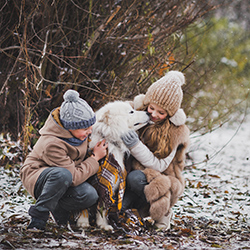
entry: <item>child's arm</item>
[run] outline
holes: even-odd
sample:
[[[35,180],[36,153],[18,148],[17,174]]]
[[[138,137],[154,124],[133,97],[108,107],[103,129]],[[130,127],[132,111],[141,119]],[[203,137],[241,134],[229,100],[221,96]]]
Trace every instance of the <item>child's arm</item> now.
[[[163,172],[167,169],[169,165],[172,161],[175,155],[176,151],[176,149],[175,149],[171,152],[169,156],[163,159],[158,159],[148,148],[148,147],[141,142],[136,132],[134,131],[130,131],[130,132],[122,137],[122,139],[125,145],[129,148],[131,153],[144,167],[153,169],[158,171]]]
[[[94,155],[90,157],[89,157],[80,164],[75,166],[75,162],[69,157],[67,150],[67,148],[62,146],[55,143],[51,143],[47,145],[46,149],[43,153],[43,158],[42,160],[49,166],[53,166],[62,167],[67,169],[71,172],[73,179],[73,183],[71,185],[76,186],[82,183],[97,172],[99,168],[99,165],[98,160],[102,158],[106,155],[106,151],[107,145],[104,140],[99,145],[95,146],[94,150],[95,156]]]
[[[162,159],[158,159],[148,148],[147,146],[140,141],[137,145],[130,149],[131,154],[141,163],[144,167],[149,168],[156,170],[160,172],[163,172],[168,168],[174,157],[176,152],[176,149],[173,150],[167,157]]]

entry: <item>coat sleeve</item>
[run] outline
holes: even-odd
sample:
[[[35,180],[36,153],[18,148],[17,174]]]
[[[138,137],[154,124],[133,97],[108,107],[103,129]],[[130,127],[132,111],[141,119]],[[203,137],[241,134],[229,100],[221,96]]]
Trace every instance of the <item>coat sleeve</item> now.
[[[75,163],[69,156],[67,152],[67,149],[62,146],[64,145],[56,145],[52,143],[53,144],[48,144],[43,153],[42,154],[43,159],[42,160],[47,163],[46,164],[50,166],[61,167],[68,169],[71,173],[73,178],[73,183],[71,185],[76,186],[82,183],[97,172],[99,168],[99,163],[92,157],[90,157],[83,161],[78,165],[75,165]]]
[[[149,168],[156,170],[160,172],[164,172],[172,161],[176,153],[176,149],[175,149],[171,152],[169,156],[163,159],[159,159],[149,150],[147,146],[140,141],[135,146],[130,149],[131,154],[141,163],[144,167]]]

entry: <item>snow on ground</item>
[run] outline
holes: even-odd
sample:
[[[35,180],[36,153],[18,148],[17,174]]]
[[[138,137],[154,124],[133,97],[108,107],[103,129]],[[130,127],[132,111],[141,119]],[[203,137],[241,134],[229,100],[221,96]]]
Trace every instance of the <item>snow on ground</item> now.
[[[194,159],[189,162],[190,166],[185,169],[184,174],[186,181],[186,188],[183,196],[175,208],[176,213],[188,213],[191,217],[216,220],[230,226],[235,223],[243,223],[250,225],[250,154],[250,120],[248,116],[242,124],[238,123],[230,126],[227,124],[212,132],[202,136],[195,134],[191,134],[190,156]]]
[[[29,207],[32,203],[33,202],[33,198],[25,191],[20,180],[18,171],[9,170],[5,170],[2,168],[0,168],[0,187],[1,193],[0,206],[1,210],[0,215],[0,222],[3,222],[13,215],[23,217],[27,217],[28,219],[28,215],[27,212]]]
[[[184,176],[186,180],[186,188],[183,195],[174,207],[175,218],[188,215],[198,219],[218,221],[226,225],[230,226],[234,223],[250,224],[249,213],[250,215],[250,180],[250,120],[249,118],[242,124],[234,124],[234,126],[224,125],[220,128],[212,132],[202,136],[195,134],[191,134],[190,156],[194,159],[187,161],[187,168],[184,171]],[[3,222],[13,215],[16,215],[28,217],[27,212],[29,206],[34,200],[26,193],[21,184],[18,173],[18,169],[9,171],[0,167],[0,187],[1,193],[0,206],[1,210],[0,215],[0,222]]]

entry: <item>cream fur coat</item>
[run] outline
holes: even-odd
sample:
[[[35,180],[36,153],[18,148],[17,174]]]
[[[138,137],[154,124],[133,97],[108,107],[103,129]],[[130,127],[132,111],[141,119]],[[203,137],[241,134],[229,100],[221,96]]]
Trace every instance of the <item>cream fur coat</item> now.
[[[161,173],[158,171],[149,168],[145,168],[137,161],[135,159],[132,165],[133,169],[139,169],[143,171],[146,176],[147,180],[149,184],[145,186],[144,192],[147,200],[149,202],[150,206],[139,211],[143,217],[149,216],[156,221],[169,214],[171,208],[178,200],[179,196],[183,193],[185,185],[185,181],[183,177],[182,172],[185,166],[185,157],[187,149],[189,145],[189,136],[190,132],[187,126],[183,124],[184,125],[177,126],[172,123],[168,132],[170,136],[171,146],[177,149],[176,153],[172,161],[169,166],[165,171]]]

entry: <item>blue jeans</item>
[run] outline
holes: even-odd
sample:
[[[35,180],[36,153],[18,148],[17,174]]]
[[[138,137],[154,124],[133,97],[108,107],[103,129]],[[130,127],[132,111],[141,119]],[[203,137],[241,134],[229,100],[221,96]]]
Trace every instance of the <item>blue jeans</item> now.
[[[139,209],[147,205],[148,205],[148,203],[145,196],[144,191],[145,186],[148,184],[145,174],[142,171],[138,170],[132,170],[127,176],[126,184],[126,188],[123,200],[122,207],[121,211],[124,212],[126,209],[133,208]]]
[[[36,200],[35,206],[30,209],[29,214],[33,217],[39,217],[44,220],[47,220],[49,215],[49,211],[63,211],[68,214],[72,211],[80,211],[84,209],[88,208],[94,205],[98,200],[98,196],[97,192],[94,187],[89,184],[88,182],[84,182],[77,186],[71,186],[72,182],[72,175],[69,170],[59,167],[49,167],[42,172],[39,177],[36,183],[34,193]]]

